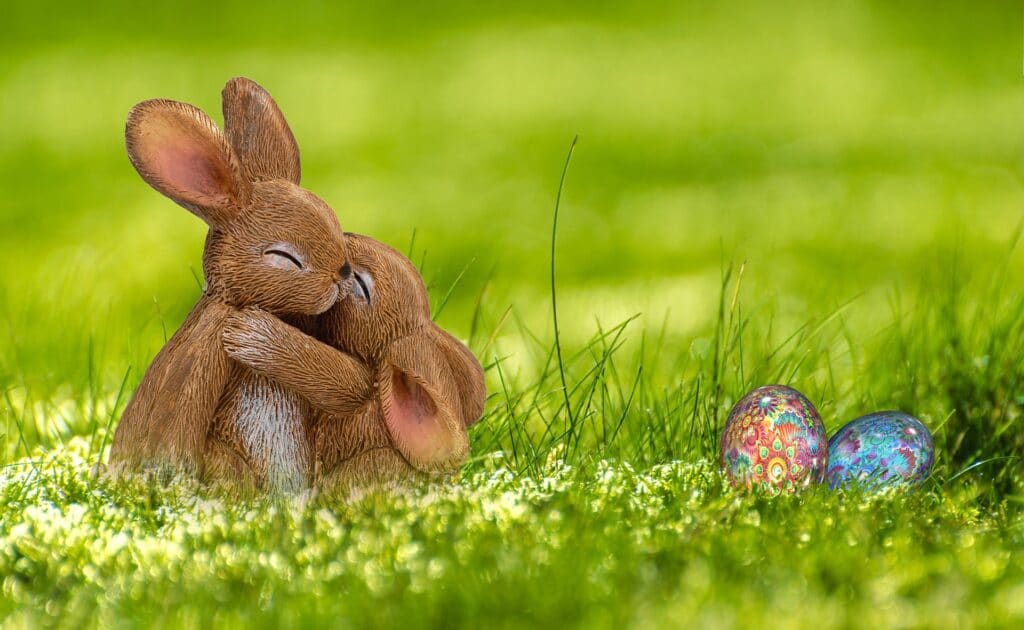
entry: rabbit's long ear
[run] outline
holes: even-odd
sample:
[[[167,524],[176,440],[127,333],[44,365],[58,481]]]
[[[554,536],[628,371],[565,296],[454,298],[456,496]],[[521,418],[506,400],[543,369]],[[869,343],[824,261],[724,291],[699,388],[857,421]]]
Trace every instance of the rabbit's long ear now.
[[[271,95],[254,81],[238,76],[227,83],[222,93],[226,137],[237,154],[248,177],[253,181],[280,179],[299,184],[301,175],[299,151],[296,141],[283,115]]]
[[[453,373],[447,356],[438,343],[432,329],[428,327],[421,332],[404,338],[392,344],[378,374],[385,423],[395,446],[414,467],[421,470],[447,470],[461,463],[468,453],[468,442],[460,397],[458,381]]]
[[[482,416],[486,398],[486,390],[483,370],[478,360],[466,346],[450,334],[439,328],[435,327],[433,333],[441,350],[447,358],[454,377],[459,395],[463,423],[468,427],[477,422]]]
[[[129,114],[126,126],[126,147],[131,162],[141,177],[155,189],[200,217],[212,227],[227,224],[248,200],[251,187],[243,177],[239,162],[224,136],[209,117],[196,107],[183,103],[158,99],[143,102],[135,106]]]

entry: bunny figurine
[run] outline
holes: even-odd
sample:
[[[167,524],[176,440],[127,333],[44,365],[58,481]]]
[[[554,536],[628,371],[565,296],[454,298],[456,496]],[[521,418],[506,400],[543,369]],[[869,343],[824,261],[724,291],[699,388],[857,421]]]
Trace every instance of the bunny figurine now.
[[[147,183],[209,224],[203,259],[206,288],[186,320],[152,362],[116,429],[109,459],[112,472],[155,466],[203,475],[203,462],[218,461],[221,469],[249,470],[248,457],[254,453],[269,466],[250,472],[276,486],[290,488],[307,487],[311,470],[305,433],[295,424],[310,414],[301,398],[229,359],[220,339],[227,317],[241,307],[256,306],[303,326],[347,295],[352,283],[343,234],[332,208],[300,185],[300,162],[296,141],[275,102],[265,90],[248,79],[234,78],[223,89],[224,133],[195,106],[166,100],[148,100],[132,108],[126,125],[126,146],[131,163]],[[237,424],[244,429],[220,440],[209,438],[217,414],[237,414]]]
[[[468,455],[467,428],[481,417],[486,395],[482,368],[469,349],[432,322],[425,285],[412,263],[397,251],[364,235],[345,235],[354,279],[351,293],[318,319],[317,334],[323,343],[261,309],[243,309],[230,317],[223,334],[224,346],[230,357],[304,397],[315,409],[309,424],[309,437],[315,457],[315,486],[329,495],[347,492],[369,484],[425,473],[444,473],[456,469]]]

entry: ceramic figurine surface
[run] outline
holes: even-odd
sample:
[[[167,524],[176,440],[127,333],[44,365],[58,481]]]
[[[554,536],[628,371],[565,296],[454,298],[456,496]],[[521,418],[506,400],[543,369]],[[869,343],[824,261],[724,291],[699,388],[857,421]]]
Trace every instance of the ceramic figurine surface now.
[[[126,409],[114,435],[109,462],[112,473],[148,467],[168,468],[197,475],[244,474],[259,482],[291,489],[307,483],[312,469],[308,438],[293,428],[305,412],[305,401],[228,358],[221,341],[226,319],[240,307],[257,307],[307,328],[312,322],[304,317],[324,313],[349,292],[352,282],[344,236],[332,208],[300,185],[300,162],[296,141],[275,102],[265,90],[250,80],[236,77],[223,90],[224,133],[204,113],[192,105],[166,100],[147,100],[131,109],[125,130],[128,155],[139,175],[157,190],[205,221],[210,226],[202,260],[207,287],[184,323],[153,360]],[[244,430],[214,436],[211,431],[218,416],[235,418]]]
[[[347,243],[354,279],[352,292],[318,320],[317,339],[263,311],[249,309],[232,316],[224,332],[225,347],[232,358],[302,396],[315,410],[308,430],[315,455],[316,486],[327,493],[347,492],[362,485],[423,474],[447,473],[456,469],[468,455],[467,428],[482,416],[486,393],[482,367],[467,347],[432,322],[427,292],[419,273],[405,256],[370,237],[348,234]]]

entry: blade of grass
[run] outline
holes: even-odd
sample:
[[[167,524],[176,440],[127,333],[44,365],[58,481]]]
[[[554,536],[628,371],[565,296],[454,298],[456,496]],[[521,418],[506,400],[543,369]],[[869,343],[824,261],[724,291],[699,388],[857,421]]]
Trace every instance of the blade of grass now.
[[[566,156],[558,186],[553,214],[550,250],[550,286],[555,345],[564,401],[570,431],[570,435],[575,429],[575,419],[572,413],[572,406],[570,401],[561,344],[557,306],[556,273],[556,243],[558,219],[562,195],[569,166],[578,140],[578,136],[574,136]]]

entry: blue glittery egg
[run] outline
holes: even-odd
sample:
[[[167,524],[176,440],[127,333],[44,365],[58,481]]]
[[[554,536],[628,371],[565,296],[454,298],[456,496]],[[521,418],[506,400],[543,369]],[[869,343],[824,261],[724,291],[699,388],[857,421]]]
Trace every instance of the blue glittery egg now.
[[[882,411],[859,417],[841,428],[829,441],[828,470],[828,479],[831,489],[853,482],[861,483],[870,488],[879,488],[897,485],[916,485],[922,483],[930,473],[934,460],[934,444],[930,431],[916,418],[900,411]]]

